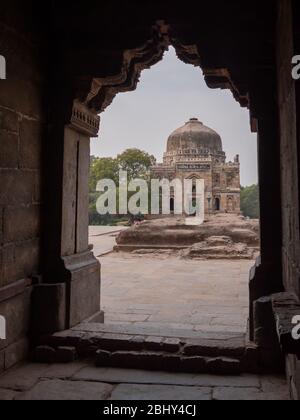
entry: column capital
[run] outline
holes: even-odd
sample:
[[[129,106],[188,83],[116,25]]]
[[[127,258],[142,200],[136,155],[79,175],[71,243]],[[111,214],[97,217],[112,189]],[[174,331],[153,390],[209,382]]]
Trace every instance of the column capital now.
[[[90,110],[86,105],[82,103],[78,100],[74,100],[73,105],[71,119],[70,123],[70,127],[76,130],[89,137],[97,137],[100,126],[100,116],[97,115],[95,111]]]

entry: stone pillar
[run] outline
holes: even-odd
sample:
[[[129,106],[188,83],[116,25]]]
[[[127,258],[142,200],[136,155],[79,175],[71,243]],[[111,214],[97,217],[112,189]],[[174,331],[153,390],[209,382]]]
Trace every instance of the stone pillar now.
[[[90,157],[90,137],[97,135],[99,127],[99,117],[80,101],[74,101],[73,108],[67,106],[66,96],[57,103],[51,118],[50,130],[44,152],[44,226],[43,249],[43,268],[42,283],[35,287],[33,299],[34,326],[33,330],[34,334],[43,334],[68,329],[91,317],[96,321],[103,322],[103,314],[100,310],[100,263],[94,256],[88,241],[88,207],[89,203],[88,184]]]
[[[251,112],[257,117],[258,135],[258,161],[260,204],[260,227],[261,253],[250,273],[250,339],[253,340],[254,325],[253,324],[253,303],[260,298],[283,290],[282,281],[282,258],[281,254],[282,232],[281,205],[280,150],[279,122],[276,98],[276,79],[274,74],[270,71],[263,75],[259,74],[254,78],[255,84],[252,90],[250,99],[251,103]]]
[[[300,229],[300,79],[295,82],[296,109],[296,133],[297,155],[297,159],[298,181],[298,213],[299,219],[298,229]],[[299,1],[293,0],[292,4],[293,24],[294,55],[300,55],[300,31],[299,27],[300,11],[300,6]],[[295,290],[298,291],[298,296],[300,299],[300,283],[299,270],[300,266],[299,262],[299,258],[297,258],[298,285],[296,285]],[[298,244],[297,255],[299,256],[298,252],[300,244]],[[299,388],[299,399],[300,397],[300,386]],[[298,239],[300,236],[300,231],[299,233]]]

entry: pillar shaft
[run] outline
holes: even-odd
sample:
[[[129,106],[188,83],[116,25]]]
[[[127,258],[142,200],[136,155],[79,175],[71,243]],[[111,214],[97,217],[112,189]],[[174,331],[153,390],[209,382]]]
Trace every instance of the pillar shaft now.
[[[45,193],[44,202],[43,270],[42,283],[35,288],[33,302],[33,307],[37,308],[34,332],[38,334],[49,333],[70,328],[95,315],[97,320],[102,321],[103,317],[100,308],[100,263],[94,256],[88,242],[88,220],[89,194],[88,187],[90,156],[90,137],[97,135],[99,124],[99,117],[92,112],[83,104],[75,100],[71,107],[67,102],[67,91],[57,103],[51,118],[50,130],[44,152],[44,189]],[[46,320],[50,318],[55,322],[44,322],[41,312],[47,313]]]
[[[260,203],[260,226],[261,254],[251,271],[250,276],[250,338],[253,339],[253,302],[261,297],[282,291],[282,228],[281,195],[280,152],[279,119],[276,98],[276,77],[270,71],[270,74],[258,75],[256,77],[251,99],[252,111],[257,117],[258,136],[258,171]]]

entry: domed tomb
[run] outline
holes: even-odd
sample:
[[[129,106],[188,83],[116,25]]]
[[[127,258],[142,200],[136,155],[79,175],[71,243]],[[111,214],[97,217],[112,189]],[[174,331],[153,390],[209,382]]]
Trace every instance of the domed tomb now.
[[[232,162],[226,162],[226,155],[223,149],[221,136],[214,130],[206,126],[196,118],[192,118],[184,125],[176,130],[168,137],[166,151],[164,154],[163,163],[155,165],[151,169],[151,174],[152,178],[167,179],[171,181],[179,178],[184,186],[184,179],[194,180],[204,180],[205,192],[204,209],[205,215],[210,215],[216,213],[229,213],[240,214],[240,165],[238,154]],[[192,208],[198,193],[194,189],[189,200]],[[171,192],[170,206],[171,212],[174,212],[174,192]]]
[[[223,152],[222,145],[222,141],[220,135],[216,132],[210,128],[206,126],[196,118],[191,118],[185,125],[179,128],[172,133],[169,138],[167,144],[167,153],[174,152],[178,152],[179,150],[196,149],[200,154],[200,150],[209,152],[214,154],[215,153]]]

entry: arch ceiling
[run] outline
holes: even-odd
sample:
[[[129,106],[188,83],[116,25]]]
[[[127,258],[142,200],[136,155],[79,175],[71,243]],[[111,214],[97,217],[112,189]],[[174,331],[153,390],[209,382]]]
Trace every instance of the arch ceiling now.
[[[268,0],[263,2],[255,0],[242,2],[236,0],[208,2],[186,0],[184,4],[170,1],[158,2],[133,0],[125,3],[120,0],[86,3],[81,0],[72,5],[74,9],[70,15],[67,5],[53,0],[51,12],[48,18],[54,28],[53,43],[65,53],[61,55],[61,65],[73,84],[74,96],[96,113],[104,111],[118,92],[124,92],[136,89],[142,70],[149,68],[162,59],[165,51],[172,44],[175,48],[179,59],[186,63],[198,66],[202,69],[207,85],[211,88],[231,89],[235,99],[244,107],[250,107],[252,118],[256,117],[254,107],[251,107],[251,90],[258,77],[274,77],[275,68],[274,25],[275,2]]]

